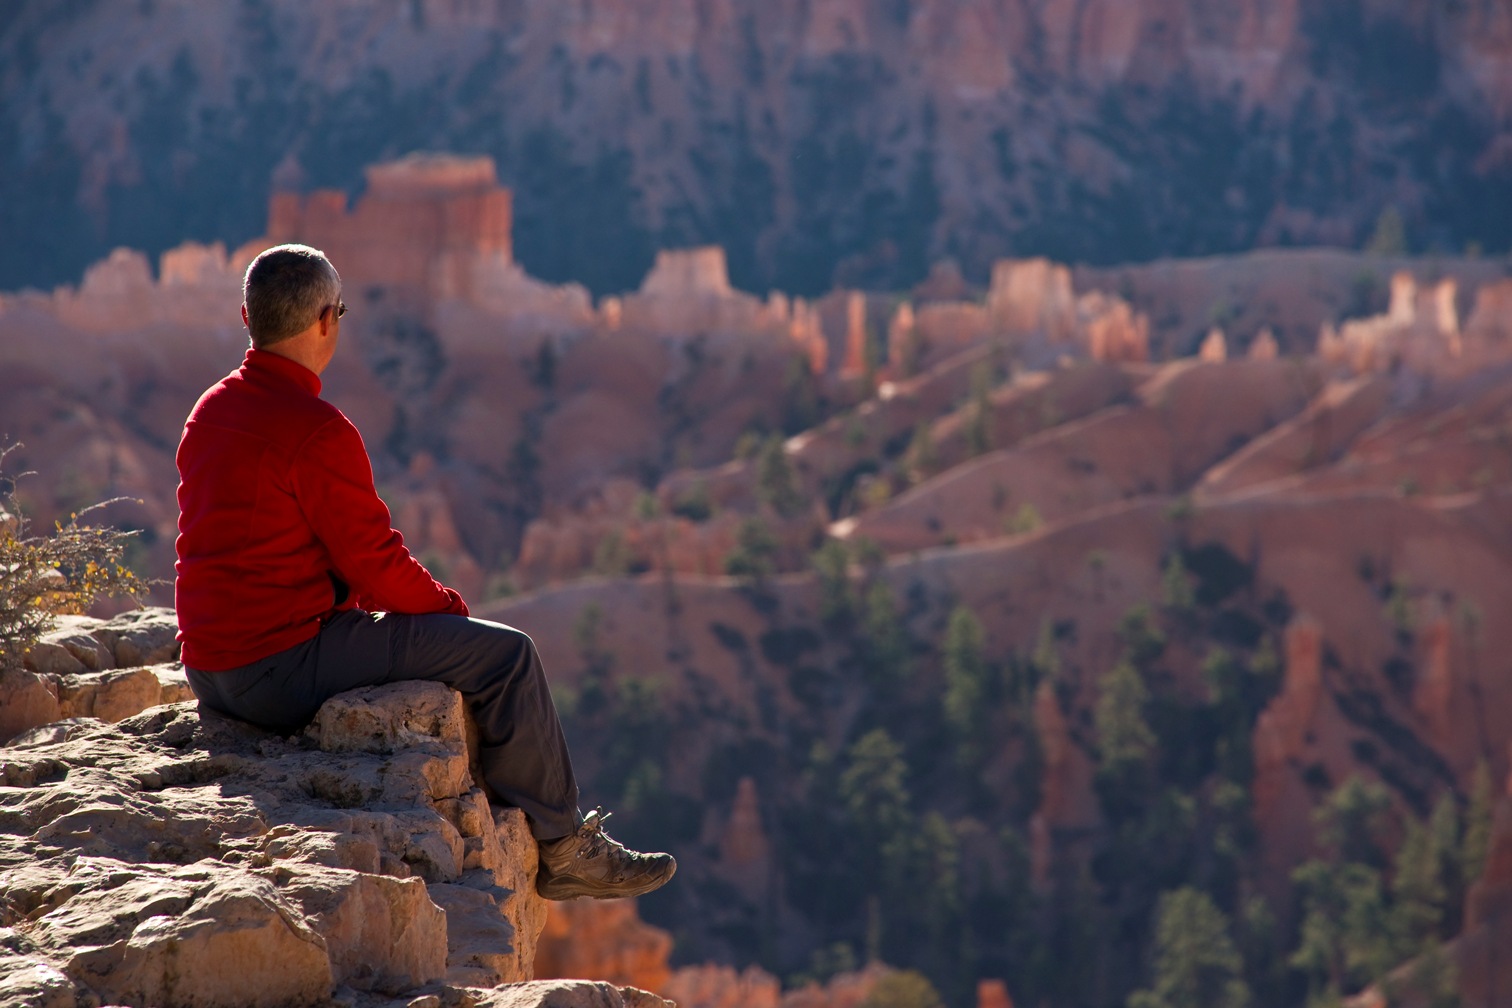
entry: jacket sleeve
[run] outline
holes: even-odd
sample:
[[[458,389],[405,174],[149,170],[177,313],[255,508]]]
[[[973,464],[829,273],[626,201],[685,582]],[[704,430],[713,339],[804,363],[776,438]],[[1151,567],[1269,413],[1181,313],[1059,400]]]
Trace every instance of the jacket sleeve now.
[[[391,513],[376,492],[371,467],[360,433],[343,415],[323,424],[300,449],[291,465],[291,480],[296,498],[308,523],[329,554],[336,572],[363,608],[408,614],[445,613],[468,616],[467,606],[457,591],[441,585],[405,546],[401,533],[391,527]]]

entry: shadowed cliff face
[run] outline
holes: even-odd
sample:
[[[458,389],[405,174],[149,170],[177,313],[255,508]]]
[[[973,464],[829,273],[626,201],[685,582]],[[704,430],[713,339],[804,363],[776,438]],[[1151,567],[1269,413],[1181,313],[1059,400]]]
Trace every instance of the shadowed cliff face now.
[[[737,286],[810,294],[838,284],[897,287],[918,280],[931,259],[952,255],[978,281],[996,256],[1034,254],[1100,263],[1298,243],[1359,244],[1388,204],[1400,209],[1413,247],[1506,249],[1512,204],[1512,13],[1498,1],[1343,0],[1309,10],[1297,2],[1141,0],[877,3],[734,0],[482,5],[455,0],[317,5],[271,0],[211,5],[157,0],[128,5],[82,2],[30,6],[0,26],[0,182],[0,228],[28,242],[0,251],[0,289],[70,280],[115,244],[158,251],[189,237],[239,242],[261,231],[271,186],[361,188],[361,166],[424,147],[492,155],[516,197],[516,255],[532,275],[607,292],[634,286],[657,247],[710,242],[726,247]]]

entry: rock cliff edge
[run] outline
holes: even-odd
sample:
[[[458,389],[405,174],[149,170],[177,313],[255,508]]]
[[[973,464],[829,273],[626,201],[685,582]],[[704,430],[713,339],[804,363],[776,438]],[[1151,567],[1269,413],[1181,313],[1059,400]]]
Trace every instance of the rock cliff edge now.
[[[24,729],[0,749],[0,1002],[57,1008],[100,1005],[211,1006],[549,1005],[663,1006],[669,1003],[634,989],[583,981],[529,982],[546,904],[535,894],[536,848],[519,809],[492,808],[469,769],[467,716],[460,695],[439,683],[411,682],[353,691],[330,700],[305,732],[286,739],[197,709],[192,702],[163,703],[114,722],[76,716]],[[110,684],[123,682],[155,703],[138,681],[161,676],[169,697],[178,696],[173,665],[93,672],[113,679],[80,692],[79,673],[39,673],[37,664],[82,652],[84,639],[100,643],[102,663],[122,650],[119,621],[82,621],[58,631],[79,640],[34,651],[31,670],[8,674],[0,684],[1,706],[14,715],[26,695],[39,715],[63,713],[45,695],[113,696]]]

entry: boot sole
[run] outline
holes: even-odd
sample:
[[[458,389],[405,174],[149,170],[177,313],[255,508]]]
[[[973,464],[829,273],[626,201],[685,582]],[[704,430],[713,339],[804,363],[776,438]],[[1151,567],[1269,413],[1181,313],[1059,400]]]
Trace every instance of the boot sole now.
[[[597,882],[572,876],[560,876],[537,884],[537,893],[546,900],[561,901],[585,896],[600,899],[624,898],[641,895],[659,888],[672,878],[676,870],[676,862],[672,861],[665,873],[650,875],[637,879],[616,883]]]

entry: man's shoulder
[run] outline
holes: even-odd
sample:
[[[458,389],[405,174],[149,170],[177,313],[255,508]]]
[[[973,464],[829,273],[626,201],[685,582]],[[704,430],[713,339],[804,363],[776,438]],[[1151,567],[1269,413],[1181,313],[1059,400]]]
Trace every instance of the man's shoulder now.
[[[271,388],[250,380],[240,371],[234,371],[212,386],[202,395],[188,417],[187,425],[191,428],[199,425],[240,430],[261,435],[269,440],[287,443],[301,441],[334,421],[343,427],[351,427],[350,422],[336,406],[315,395],[292,393],[288,389]]]

